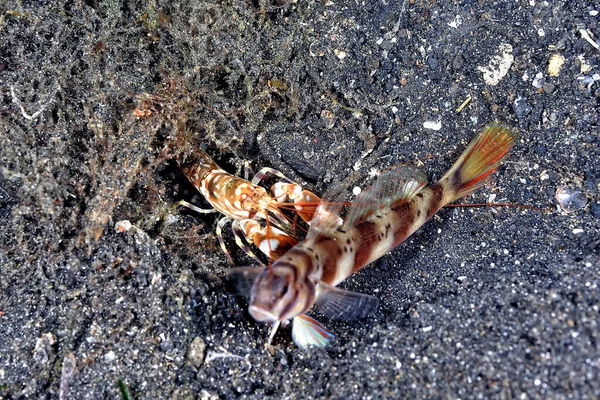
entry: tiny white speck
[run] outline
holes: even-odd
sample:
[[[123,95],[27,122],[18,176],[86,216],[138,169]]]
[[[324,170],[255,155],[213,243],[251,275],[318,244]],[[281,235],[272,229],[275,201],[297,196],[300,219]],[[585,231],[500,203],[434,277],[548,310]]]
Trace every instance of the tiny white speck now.
[[[506,255],[510,254],[508,253],[510,252],[506,249],[503,249],[503,253]]]
[[[534,385],[537,386],[539,386],[541,383],[540,379],[535,379],[534,381]]]
[[[116,300],[115,299],[115,304],[119,304],[123,302],[126,299],[123,296],[121,297]]]
[[[545,33],[543,29],[541,27],[537,32],[540,37],[546,36],[545,35]]]
[[[424,332],[428,332],[432,330],[434,328],[431,326],[426,326],[428,327],[423,327],[422,330]]]
[[[591,16],[595,16],[599,14],[599,11],[597,10],[591,10],[590,12],[589,10],[589,15]]]
[[[361,192],[362,191],[360,187],[356,186],[352,189],[353,194],[356,196],[358,196]]]
[[[584,230],[580,228],[576,228],[572,230],[573,234],[580,234],[584,232]]]

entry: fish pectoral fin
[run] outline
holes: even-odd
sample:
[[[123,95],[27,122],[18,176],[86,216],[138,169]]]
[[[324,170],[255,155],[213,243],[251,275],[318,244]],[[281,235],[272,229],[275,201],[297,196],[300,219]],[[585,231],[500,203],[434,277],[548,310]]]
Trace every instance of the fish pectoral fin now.
[[[305,349],[311,346],[320,347],[326,347],[335,336],[329,332],[317,321],[303,314],[293,318],[292,334],[292,338],[295,344],[300,348]]]
[[[323,283],[319,283],[320,293],[315,304],[324,315],[331,319],[346,320],[360,319],[372,314],[377,310],[379,303],[379,299],[373,296],[345,290]]]
[[[257,266],[248,266],[246,267],[239,267],[228,270],[228,275],[233,281],[237,291],[241,295],[247,298],[250,298],[251,291],[255,281],[259,274],[263,271],[265,267]]]

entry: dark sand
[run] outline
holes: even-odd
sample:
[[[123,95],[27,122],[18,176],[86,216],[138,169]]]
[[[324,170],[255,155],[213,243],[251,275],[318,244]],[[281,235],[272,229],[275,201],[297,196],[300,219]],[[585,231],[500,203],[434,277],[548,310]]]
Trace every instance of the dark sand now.
[[[84,399],[121,398],[120,379],[132,398],[287,398],[592,399],[600,397],[600,273],[599,136],[600,52],[581,36],[585,28],[600,42],[599,1],[373,1],[297,2],[243,1],[209,2],[59,1],[0,4],[0,399],[45,398]],[[552,212],[507,208],[444,209],[407,242],[341,285],[381,298],[380,313],[362,322],[335,322],[319,318],[337,337],[329,348],[301,351],[291,342],[289,328],[280,331],[271,350],[264,347],[269,327],[254,322],[226,278],[227,264],[214,236],[215,217],[171,208],[181,198],[206,206],[181,175],[175,160],[190,142],[203,146],[229,171],[241,171],[246,159],[255,171],[266,165],[278,169],[320,194],[333,187],[367,187],[370,173],[403,162],[422,164],[432,180],[439,178],[480,128],[496,118],[515,126],[522,138],[491,182],[467,201],[530,204]],[[482,70],[504,48],[508,70],[495,86],[485,82]],[[557,210],[556,189],[565,185],[584,199],[570,214]],[[550,76],[547,65],[554,54],[565,58],[557,76]],[[115,233],[114,223],[129,219],[137,228]],[[427,121],[441,124],[439,131],[423,127]],[[234,253],[240,265],[250,264],[242,253]],[[455,111],[469,95],[473,100],[460,112]]]

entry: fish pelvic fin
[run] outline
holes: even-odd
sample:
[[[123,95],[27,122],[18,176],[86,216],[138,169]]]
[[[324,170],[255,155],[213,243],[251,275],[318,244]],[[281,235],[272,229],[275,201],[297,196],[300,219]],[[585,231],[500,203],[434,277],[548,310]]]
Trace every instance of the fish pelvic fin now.
[[[299,348],[306,349],[312,346],[317,347],[326,347],[334,337],[334,335],[326,330],[319,322],[306,315],[302,314],[293,318],[292,334],[292,338],[294,342]]]
[[[517,137],[515,130],[508,126],[499,122],[494,122],[487,125],[472,141],[467,148],[444,177],[442,178],[452,189],[454,193],[452,201],[469,195],[474,191],[481,187],[498,167],[513,145]]]

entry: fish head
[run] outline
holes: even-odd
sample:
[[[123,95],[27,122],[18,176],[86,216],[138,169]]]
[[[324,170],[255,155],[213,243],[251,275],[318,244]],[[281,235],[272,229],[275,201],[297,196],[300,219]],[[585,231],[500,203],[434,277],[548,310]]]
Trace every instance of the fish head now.
[[[315,286],[309,279],[298,279],[295,266],[285,264],[278,266],[274,265],[270,268],[264,269],[256,279],[252,288],[250,299],[249,311],[253,318],[260,322],[267,322],[271,323],[290,319],[307,311],[313,304],[315,300]]]

